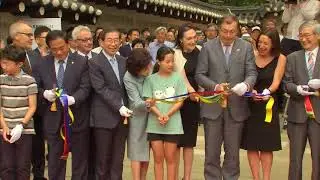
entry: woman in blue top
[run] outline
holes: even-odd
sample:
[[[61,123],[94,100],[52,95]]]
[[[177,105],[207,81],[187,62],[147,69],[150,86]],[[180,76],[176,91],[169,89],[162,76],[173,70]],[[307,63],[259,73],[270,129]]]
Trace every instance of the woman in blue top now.
[[[167,180],[175,180],[176,176],[176,160],[175,160],[178,142],[182,133],[183,135],[183,128],[181,120],[180,109],[183,103],[183,102],[171,98],[166,100],[171,101],[170,103],[159,101],[150,108],[151,113],[149,113],[147,127],[148,139],[151,143],[154,157],[155,180],[164,180],[163,170],[163,161],[166,160],[167,170]],[[171,48],[165,47],[160,47],[157,53],[157,62],[154,68],[155,68],[156,73],[149,76],[144,83],[143,88],[143,97],[150,99],[163,99],[187,93],[187,91],[184,80],[179,73],[174,72],[174,52]]]
[[[147,50],[143,48],[133,49],[131,54],[127,60],[127,71],[124,77],[124,82],[125,86],[129,99],[129,108],[135,112],[129,120],[129,131],[127,144],[128,146],[127,154],[128,152],[128,157],[131,161],[131,165],[133,180],[145,180],[147,172],[148,167],[149,155],[149,143],[147,140],[146,126],[147,124],[147,118],[149,107],[154,105],[154,100],[148,100],[144,101],[142,97],[142,89],[145,78],[149,75],[152,68],[151,57]]]

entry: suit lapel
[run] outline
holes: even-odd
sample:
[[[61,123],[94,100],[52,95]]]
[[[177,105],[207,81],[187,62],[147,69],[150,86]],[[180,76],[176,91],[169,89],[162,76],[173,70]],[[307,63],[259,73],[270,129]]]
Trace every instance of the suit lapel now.
[[[229,68],[228,66],[229,70],[231,66],[234,62],[235,64],[235,62],[237,58],[236,58],[240,50],[238,47],[239,45],[239,41],[237,38],[234,42],[231,52],[229,60]]]
[[[67,83],[70,82],[71,82],[71,77],[73,70],[72,71],[75,61],[74,56],[73,54],[69,54],[66,67],[64,74],[63,83],[63,87],[67,88],[65,87],[67,87]]]
[[[298,64],[297,68],[302,70],[301,74],[303,75],[303,80],[307,82],[308,82],[309,78],[307,67],[306,59],[304,58],[306,58],[305,55],[305,51],[300,51],[300,55],[299,53],[297,61],[300,62],[296,64]],[[303,66],[303,68],[300,68],[300,66]]]
[[[316,59],[315,60],[315,64],[314,68],[313,75],[312,74],[313,79],[319,79],[320,77],[320,50],[318,50]]]
[[[110,71],[113,77],[113,80],[116,81],[119,86],[120,86],[119,82],[115,73],[112,67],[112,66],[106,56],[102,53],[100,53],[101,55],[101,59],[100,57],[101,61],[101,65],[102,63],[104,67]],[[120,64],[118,61],[118,67],[119,69],[119,64]]]
[[[229,70],[228,66],[227,65],[225,56],[223,48],[221,44],[221,42],[219,38],[217,38],[216,41],[216,48],[214,49],[218,49],[218,57],[222,57],[217,59],[219,60],[217,61],[221,61],[221,60],[224,62],[221,62],[223,65],[225,69],[225,70]]]
[[[54,57],[52,56],[47,56],[49,57],[48,60],[48,71],[50,79],[52,82],[52,87],[51,87],[52,89],[57,87],[57,81],[55,67],[54,61]]]

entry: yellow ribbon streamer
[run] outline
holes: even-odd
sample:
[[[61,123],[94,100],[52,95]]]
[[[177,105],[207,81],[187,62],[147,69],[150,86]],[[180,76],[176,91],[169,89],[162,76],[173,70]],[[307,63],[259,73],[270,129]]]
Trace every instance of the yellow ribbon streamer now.
[[[271,96],[266,105],[266,113],[265,122],[270,123],[271,123],[272,119],[272,110],[274,103],[274,98],[272,97]]]

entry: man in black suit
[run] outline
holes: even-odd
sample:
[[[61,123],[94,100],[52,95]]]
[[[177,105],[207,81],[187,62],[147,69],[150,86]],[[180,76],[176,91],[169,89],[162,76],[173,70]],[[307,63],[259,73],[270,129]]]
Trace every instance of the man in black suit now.
[[[120,33],[114,29],[103,31],[101,45],[103,49],[101,53],[94,57],[89,62],[89,71],[91,83],[94,90],[91,106],[90,121],[91,125],[94,129],[94,133],[96,146],[96,176],[98,180],[122,180],[123,163],[125,148],[125,143],[128,132],[128,128],[125,119],[131,115],[132,111],[125,107],[128,102],[123,80],[124,75],[126,71],[126,59],[116,54],[119,48],[120,40]]]
[[[18,21],[10,25],[9,30],[9,36],[12,41],[12,44],[25,50],[26,52],[26,60],[22,69],[28,74],[33,75],[37,68],[37,67],[42,60],[40,55],[32,51],[32,42],[34,39],[34,35],[33,35],[31,26],[21,21]],[[45,160],[45,145],[43,131],[43,124],[41,114],[40,102],[38,102],[38,107],[36,112],[33,117],[34,121],[34,127],[37,134],[33,136],[32,143],[32,169],[34,180],[45,180],[44,176]]]
[[[119,49],[120,55],[126,58],[131,54],[132,50],[132,41],[139,38],[140,33],[138,29],[130,29],[128,33],[128,44],[124,45]]]
[[[71,127],[71,134],[70,138],[72,157],[72,179],[77,179],[86,180],[88,175],[88,158],[89,136],[89,103],[87,102],[91,87],[89,78],[87,61],[82,57],[77,54],[69,52],[69,48],[65,34],[61,31],[54,30],[48,33],[46,40],[51,53],[41,64],[37,72],[36,77],[40,96],[44,103],[45,108],[43,117],[44,121],[44,127],[48,143],[50,149],[49,154],[48,171],[49,179],[56,180],[64,180],[66,172],[66,161],[61,158],[64,146],[64,142],[60,135],[60,132],[64,118],[63,117],[63,106],[60,101],[56,96],[54,92],[55,88],[63,89],[67,96],[68,104],[72,111],[75,119]],[[56,104],[56,111],[51,109],[52,103]]]
[[[77,45],[77,49],[76,53],[83,57],[87,60],[90,60],[91,58],[96,56],[97,54],[91,51],[93,47],[93,39],[91,31],[89,27],[81,25],[78,26],[73,29],[72,34],[73,39]],[[88,153],[89,153],[88,168],[88,180],[90,180],[94,179],[95,173],[95,158],[94,153],[95,155],[95,151],[94,147],[95,147],[93,132],[93,128],[91,128],[90,131],[90,145]],[[91,102],[91,93],[89,97],[89,102]]]

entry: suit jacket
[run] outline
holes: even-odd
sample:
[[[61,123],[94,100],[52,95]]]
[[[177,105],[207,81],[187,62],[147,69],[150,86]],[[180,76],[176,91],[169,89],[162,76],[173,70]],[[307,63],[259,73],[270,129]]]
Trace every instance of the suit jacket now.
[[[123,118],[120,115],[119,110],[123,105],[127,106],[127,96],[124,85],[123,80],[124,75],[126,71],[126,60],[121,56],[116,55],[116,60],[117,59],[120,78],[120,84],[115,74],[109,61],[106,57],[102,51],[101,53],[96,56],[89,61],[89,71],[91,83],[94,90],[93,95],[92,101],[90,122],[92,127],[101,128],[106,128],[111,129],[117,126],[120,121],[122,122]]]
[[[131,46],[130,44],[125,44],[127,45],[122,46],[119,50],[120,55],[126,58],[130,56],[128,55],[130,55],[132,51]]]
[[[67,63],[64,74],[63,85],[65,93],[75,98],[75,104],[70,106],[74,116],[75,120],[71,127],[73,132],[78,132],[87,128],[89,128],[89,114],[88,112],[90,104],[87,102],[91,87],[89,78],[87,61],[82,57],[78,55],[73,53],[69,53]],[[44,114],[43,112],[44,125],[46,132],[52,134],[58,133],[59,130],[63,121],[63,108],[60,101],[58,99],[56,100],[57,108],[57,112],[49,111],[52,103],[46,100],[43,96],[44,90],[49,90],[54,89],[57,83],[56,80],[56,75],[54,63],[54,57],[50,55],[45,57],[45,58],[39,67],[40,67],[36,75],[36,79],[38,86],[39,92],[39,96],[41,96],[42,102],[42,106],[44,106]]]
[[[287,56],[292,53],[296,51],[302,50],[302,48],[300,42],[296,40],[286,38],[285,36],[280,43],[281,47],[281,53],[285,55],[286,56]]]
[[[231,88],[237,84],[241,82],[245,82],[250,85],[251,89],[254,85],[256,80],[257,74],[255,63],[255,58],[251,44],[245,41],[238,38],[234,41],[230,56],[229,65],[227,65],[223,49],[219,38],[215,38],[215,39],[207,42],[205,46],[201,50],[196,70],[196,74],[195,77],[198,84],[206,90],[212,91],[217,84],[224,83],[229,83]],[[249,115],[248,103],[246,98],[231,94],[228,98],[228,103],[227,107],[230,112],[232,117],[237,121],[244,121]],[[223,111],[220,105],[215,103],[216,104],[204,104],[201,110],[201,116],[210,119],[216,119],[220,116]]]
[[[297,85],[307,85],[309,80],[308,72],[305,57],[305,50],[301,50],[295,52],[291,54],[287,57],[287,61],[284,81],[285,87],[285,91],[290,95],[290,99],[288,107],[288,121],[296,123],[303,123],[307,121],[307,116],[306,111],[304,105],[304,96],[299,95],[297,92]],[[320,123],[320,101],[319,97],[310,96],[311,103],[316,117],[316,122]],[[320,52],[318,52],[314,69],[313,74],[313,79],[320,79]]]

